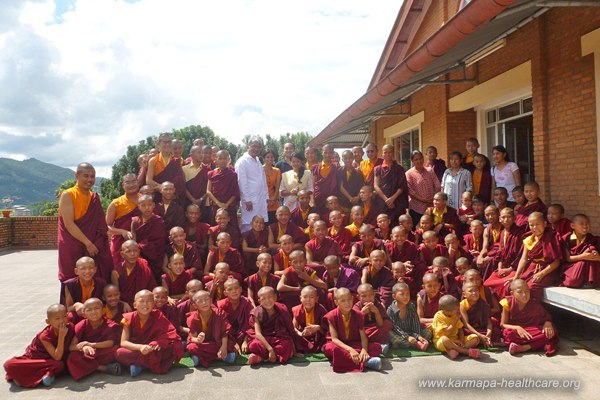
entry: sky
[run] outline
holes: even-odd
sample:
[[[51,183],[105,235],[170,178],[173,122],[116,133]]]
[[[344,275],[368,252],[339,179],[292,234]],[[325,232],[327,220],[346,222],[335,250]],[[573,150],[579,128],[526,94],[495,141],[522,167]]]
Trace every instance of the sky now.
[[[192,125],[208,126],[218,135],[238,144],[246,134],[270,134],[274,136],[302,131],[315,135],[366,91],[403,0],[277,0],[237,0],[217,1],[185,0],[7,0],[0,3],[0,156],[21,160],[33,157],[43,161],[71,168],[84,160],[96,166],[98,176],[109,177],[112,165],[125,153],[127,147],[155,134]]]

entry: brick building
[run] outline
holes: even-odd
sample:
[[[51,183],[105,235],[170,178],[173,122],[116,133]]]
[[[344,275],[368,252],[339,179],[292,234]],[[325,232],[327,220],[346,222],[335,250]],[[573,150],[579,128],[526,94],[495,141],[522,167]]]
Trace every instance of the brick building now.
[[[428,145],[437,145],[440,157],[446,159],[452,150],[465,151],[465,139],[475,135],[481,143],[480,152],[491,157],[491,148],[499,143],[506,146],[513,161],[518,162],[524,182],[535,178],[542,188],[541,198],[548,204],[557,202],[564,205],[568,216],[583,211],[592,218],[594,230],[600,232],[600,139],[600,126],[596,120],[600,108],[600,1],[456,0],[404,0],[367,92],[313,139],[312,145],[319,146],[326,142],[342,148],[373,141],[380,146],[388,142],[395,145],[398,160],[406,167],[410,166],[409,153],[415,149],[425,150]]]

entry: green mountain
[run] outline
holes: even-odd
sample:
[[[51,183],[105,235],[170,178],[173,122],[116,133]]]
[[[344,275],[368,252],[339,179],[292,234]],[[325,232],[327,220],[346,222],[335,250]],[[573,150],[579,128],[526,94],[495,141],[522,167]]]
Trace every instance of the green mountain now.
[[[13,204],[28,205],[35,202],[44,201],[55,201],[55,191],[61,183],[68,179],[74,179],[74,171],[70,169],[43,162],[33,158],[21,161],[5,158],[0,158],[0,199],[8,197],[14,200]]]

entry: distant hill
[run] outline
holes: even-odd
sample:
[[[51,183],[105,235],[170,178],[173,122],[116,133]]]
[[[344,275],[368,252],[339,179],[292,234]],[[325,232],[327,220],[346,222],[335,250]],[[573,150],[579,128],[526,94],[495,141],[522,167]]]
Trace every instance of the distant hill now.
[[[43,162],[33,158],[21,161],[5,158],[0,158],[0,199],[9,197],[15,200],[13,204],[28,205],[35,202],[44,201],[51,201],[55,200],[54,193],[61,183],[68,179],[74,179],[74,171],[70,169]]]

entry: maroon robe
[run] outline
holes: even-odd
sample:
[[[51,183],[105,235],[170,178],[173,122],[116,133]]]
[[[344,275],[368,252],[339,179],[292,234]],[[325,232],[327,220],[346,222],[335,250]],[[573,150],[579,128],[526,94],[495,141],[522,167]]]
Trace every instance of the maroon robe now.
[[[532,204],[526,204],[519,208],[516,214],[515,219],[515,224],[520,227],[525,227],[528,229],[528,216],[534,212],[542,212],[546,217],[547,208],[545,204],[538,198],[538,201]]]
[[[292,222],[303,229],[305,229],[308,227],[307,220],[303,218],[302,212],[299,206],[299,204],[297,207],[292,210],[291,209],[291,214],[290,221]],[[307,218],[311,213],[315,213],[316,211],[314,208],[309,206],[309,210],[307,214]]]
[[[462,249],[467,253],[471,254],[471,251],[476,251],[481,252],[483,247],[483,242],[484,240],[483,235],[479,238],[478,238],[476,242],[475,238],[472,233],[469,233],[463,236],[463,238],[464,246],[463,244]],[[473,257],[473,256],[469,257],[472,261]]]
[[[338,194],[337,191],[337,174],[335,165],[331,164],[329,173],[325,178],[321,174],[322,163],[317,163],[311,167],[311,172],[313,176],[314,196],[315,208],[319,214],[325,213],[327,211],[326,202],[327,197]]]
[[[353,246],[356,250],[355,254],[360,258],[370,258],[370,253],[374,250],[381,250],[385,252],[385,246],[382,240],[375,238],[374,241],[373,246],[370,250],[366,249],[363,241],[361,240],[353,244]],[[350,265],[358,271],[359,269],[357,265]]]
[[[335,232],[335,234],[332,233],[333,227],[329,229],[329,235],[339,246],[342,252],[342,258],[346,263],[348,260],[348,258],[352,250],[353,239],[353,235],[347,228],[343,227]]]
[[[372,313],[364,314],[364,326],[365,332],[370,341],[381,343],[389,343],[389,332],[392,330],[393,326],[385,307],[379,302],[376,300],[374,304],[378,310],[383,320],[383,324],[381,327],[377,326],[376,316]],[[359,301],[354,304],[353,308],[359,311],[361,311],[364,306],[362,302]]]
[[[472,193],[479,197],[486,204],[490,204],[492,197],[492,182],[493,178],[489,168],[483,168],[479,189],[479,193]],[[471,174],[474,175],[474,169]]]
[[[359,165],[359,167],[358,172],[363,176],[363,180],[364,180],[363,186],[366,185],[373,187],[374,187],[374,171],[376,167],[382,165],[383,161],[383,159],[381,158],[377,158],[374,168],[371,171],[366,180],[365,180]]]
[[[91,374],[101,365],[105,366],[110,363],[115,362],[115,353],[120,343],[121,329],[120,325],[109,319],[103,318],[102,324],[95,329],[89,321],[85,319],[79,322],[75,327],[75,335],[80,343],[86,341],[92,343],[96,343],[111,340],[114,345],[108,348],[97,348],[94,355],[86,355],[81,351],[71,351],[68,356],[67,361],[68,369],[71,375],[76,381],[86,376]]]
[[[209,165],[202,163],[200,168],[196,176],[187,181],[185,185],[187,190],[193,198],[197,199],[201,199],[206,193],[208,181],[208,173],[210,169]],[[185,200],[186,198],[185,204],[189,206],[190,202],[186,195]]]
[[[247,332],[248,336],[251,340],[249,343],[249,352],[256,354],[265,360],[269,358],[269,352],[262,342],[256,338],[255,333],[254,326],[257,321],[260,324],[261,332],[264,338],[274,350],[278,362],[284,364],[292,357],[293,353],[295,332],[292,323],[290,312],[285,305],[275,302],[273,315],[269,316],[266,310],[261,305],[252,310],[250,314],[250,327]]]
[[[488,324],[492,317],[490,304],[489,304],[480,297],[477,302],[469,307],[467,311],[468,320],[470,325],[481,334],[485,335],[487,334]],[[492,342],[495,343],[499,342],[501,337],[501,332],[497,324],[492,324]],[[472,333],[465,325],[464,328],[464,334],[466,336]]]
[[[229,265],[230,269],[230,274],[238,280],[242,284],[243,280],[248,276],[248,272],[244,263],[242,256],[238,250],[232,247],[230,247],[228,251],[223,255],[223,261]],[[214,268],[219,261],[219,249],[210,250],[210,254],[213,261],[210,272],[214,272]],[[206,275],[205,280],[208,281],[213,279]]]
[[[124,314],[123,318],[129,328],[129,341],[133,343],[140,344],[159,345],[161,350],[155,350],[144,356],[140,351],[135,351],[120,347],[116,352],[116,358],[118,362],[124,365],[129,366],[133,364],[146,368],[157,374],[163,374],[169,371],[174,363],[177,363],[183,355],[184,351],[181,340],[175,328],[163,314],[160,310],[153,309],[150,313],[146,322],[141,327],[139,315],[137,311]]]
[[[286,279],[286,285],[294,287],[298,287],[302,288],[311,284],[310,282],[300,279],[297,272],[295,271],[294,267],[290,266],[282,272]],[[300,291],[287,291],[278,293],[279,299],[278,301],[285,305],[290,311],[297,305],[300,304]],[[306,265],[305,270],[308,276],[317,276],[317,272],[312,268]],[[317,290],[319,297],[322,298],[323,294],[322,290],[318,289]]]
[[[367,270],[367,283],[371,284],[376,293],[386,309],[391,304],[392,300],[392,287],[396,282],[393,278],[392,272],[389,268],[385,266],[373,275],[371,272],[371,266],[365,266],[362,271]]]
[[[229,298],[222,299],[217,304],[220,311],[230,324],[231,328],[229,332],[229,342],[231,350],[235,344],[241,345],[246,337],[248,329],[250,329],[250,313],[252,310],[252,305],[246,297],[242,296],[240,298],[240,303],[236,309],[234,309]]]
[[[123,313],[124,313],[124,306],[125,302],[121,301],[117,304],[117,312],[114,314],[109,315],[110,312],[108,310],[107,305],[105,305],[104,310],[104,312],[107,318],[118,324],[121,322]]]
[[[180,275],[176,277],[170,272],[161,276],[163,282],[166,283],[168,291],[170,296],[177,295],[181,295],[185,293],[187,283],[195,278],[188,270],[184,270]]]
[[[337,176],[338,184],[340,188],[343,186],[350,196],[355,197],[359,195],[359,191],[364,185],[364,178],[360,172],[353,168],[351,170],[349,178],[345,169],[342,167],[337,170]],[[340,205],[346,209],[350,209],[353,205],[340,191],[338,197]]]
[[[423,318],[434,318],[435,314],[439,311],[439,299],[445,294],[440,290],[433,299],[429,299],[429,298],[425,290],[421,290],[418,294],[422,301],[423,305]]]
[[[152,291],[157,285],[156,281],[147,261],[141,258],[138,258],[136,265],[128,276],[126,270],[125,261],[115,268],[119,276],[118,283],[119,289],[121,293],[121,300],[132,306],[136,293],[141,290],[146,289]]]
[[[167,303],[162,306],[163,307],[158,308],[163,314],[171,323],[176,329],[179,332],[181,316],[180,315],[176,305],[172,305],[168,303]]]
[[[186,239],[188,242],[192,242],[196,244],[197,251],[199,256],[201,260],[205,260],[208,253],[207,244],[208,243],[207,239],[210,233],[210,224],[200,221],[197,222],[195,226],[191,226],[190,221],[186,221],[183,227],[186,233]]]
[[[539,240],[528,253],[525,269],[521,273],[520,278],[526,281],[531,291],[531,297],[539,301],[543,300],[543,289],[556,284],[560,276],[560,268],[556,269],[548,275],[547,275],[537,282],[532,281],[535,273],[549,265],[555,260],[562,260],[562,249],[556,234],[548,226]]]
[[[195,243],[193,242],[186,241],[183,252],[184,261],[186,270],[188,270],[195,267],[196,271],[194,274],[194,278],[200,279],[203,274],[203,265],[202,260],[199,254],[198,249]],[[169,243],[171,244],[166,246],[165,251],[168,261],[177,251],[173,243]]]
[[[403,244],[401,249],[393,242],[386,243],[385,246],[387,252],[391,259],[392,263],[397,261],[406,262],[410,262],[413,266],[411,272],[406,274],[412,277],[421,277],[426,273],[427,269],[421,258],[418,246],[412,242],[407,240]],[[418,283],[420,286],[420,280]]]
[[[140,250],[140,256],[146,260],[156,278],[159,278],[162,273],[162,268],[164,260],[165,248],[165,226],[164,222],[160,216],[153,214],[153,216],[143,223],[142,217],[133,217],[132,222],[132,229],[135,233],[136,240]]]
[[[327,311],[322,305],[317,303],[313,309],[314,317],[314,325],[321,325],[322,332],[317,332],[312,336],[296,336],[295,344],[297,351],[304,354],[317,353],[321,351],[321,347],[325,344],[326,339],[325,334],[327,331],[328,327],[323,318],[327,313]],[[306,312],[304,307],[301,303],[300,305],[293,307],[292,311],[294,327],[299,331],[302,332],[307,325],[306,322]]]
[[[231,239],[231,246],[236,249],[241,251],[242,247],[241,248],[241,243],[242,235],[239,228],[235,225],[230,224],[223,230],[217,225],[210,227],[209,236],[215,246],[217,242],[217,238],[220,233],[225,232],[229,234]]]
[[[256,274],[250,275],[247,279],[247,284],[248,288],[252,290],[253,294],[253,300],[255,305],[259,305],[258,296],[258,292],[262,287],[267,286],[272,287],[277,294],[277,285],[281,277],[275,275],[271,273],[268,274],[265,284],[263,286],[263,282],[258,273],[254,273]]]
[[[177,304],[176,309],[176,313],[178,320],[178,324],[174,325],[177,331],[181,337],[186,337],[187,333],[183,328],[187,328],[187,314],[196,310],[196,307],[190,298],[186,300],[181,302]]]
[[[377,226],[377,216],[383,212],[387,212],[385,204],[377,197],[373,196],[370,202],[369,206],[368,211],[366,210],[364,201],[359,204],[363,207],[363,211],[367,211],[364,215],[364,219],[363,222],[372,226]]]
[[[202,367],[206,368],[214,361],[220,360],[217,354],[222,344],[223,338],[227,337],[231,328],[225,317],[219,313],[218,308],[214,307],[210,318],[206,323],[206,329],[203,328],[199,310],[192,312],[187,315],[187,324],[190,329],[187,341],[187,350],[190,355],[197,356]],[[191,342],[192,338],[197,336],[201,332],[205,333],[204,341],[199,344]]]
[[[517,302],[511,295],[506,298],[510,307],[509,314],[508,324],[521,326],[532,336],[531,339],[521,338],[515,329],[504,329],[503,334],[506,344],[516,343],[519,345],[530,345],[532,350],[539,350],[548,345],[551,349],[555,350],[559,340],[558,334],[554,328],[555,334],[552,339],[548,339],[544,334],[542,330],[544,324],[548,321],[552,321],[552,317],[541,304],[532,298],[530,300],[523,309],[519,309]]]
[[[382,164],[374,168],[374,175],[379,179],[379,187],[384,194],[388,197],[391,197],[399,188],[403,191],[396,199],[394,203],[394,207],[390,209],[384,203],[381,212],[385,212],[390,217],[391,221],[396,222],[399,216],[406,213],[406,209],[408,208],[408,188],[405,174],[406,172],[402,166],[396,162],[394,160],[390,166]]]
[[[391,239],[391,233],[392,227],[388,228],[387,232],[383,232],[383,230],[382,229],[378,227],[379,228],[375,228],[375,234],[376,238],[383,240],[385,242],[390,241]]]
[[[75,224],[81,231],[97,248],[98,252],[93,258],[97,268],[97,275],[106,281],[110,280],[110,275],[113,268],[113,263],[108,240],[108,229],[106,224],[104,211],[99,196],[97,192],[91,192],[92,197],[86,213],[82,217],[75,221]],[[62,216],[58,217],[58,279],[62,282],[75,276],[74,270],[77,260],[84,256],[89,256],[85,245],[70,234],[65,225]]]
[[[121,254],[121,245],[125,242],[125,238],[121,235],[112,235],[110,243],[110,249],[113,261],[113,265],[117,265],[123,260]],[[125,215],[119,218],[114,220],[113,225],[114,228],[127,230],[128,232],[131,228],[131,222],[133,217],[141,215],[140,209],[136,207],[131,211]]]
[[[68,280],[64,282],[64,288],[69,290],[69,292],[74,303],[77,302],[84,303],[83,298],[82,289],[79,276]],[[102,278],[94,277],[93,279],[94,283],[94,287],[91,294],[89,298],[93,297],[101,299],[103,295],[103,290],[106,285],[106,281]],[[63,290],[63,300],[65,296]],[[66,302],[61,303],[66,306]]]
[[[181,166],[181,160],[178,158],[172,158],[164,170],[154,176],[153,179],[156,183],[161,184],[168,181],[174,184],[175,188],[175,192],[178,198],[183,201],[186,197],[186,185],[185,176]],[[162,196],[158,191],[154,195],[154,200],[156,204],[162,201]]]
[[[471,162],[467,162],[466,160],[468,155],[464,155],[462,162],[462,167],[468,170],[472,174],[475,169],[475,167],[472,161]],[[487,156],[483,155],[485,159],[485,165],[483,169],[485,171],[490,171],[491,169],[491,164],[489,159]],[[475,154],[480,154],[481,156],[480,152]]]
[[[165,227],[165,240],[167,244],[169,241],[170,230],[174,227],[183,227],[185,223],[185,212],[183,208],[179,203],[175,201],[171,201],[165,212],[165,207],[163,202],[156,204],[154,208],[154,214],[159,215],[163,219]]]
[[[342,313],[338,307],[325,315],[324,320],[333,327],[337,332],[338,339],[358,352],[362,349],[360,330],[364,330],[364,314],[354,309],[350,309],[350,324],[349,335],[347,336],[345,331]],[[336,345],[331,339],[330,331],[328,330],[327,341],[322,350],[326,357],[331,361],[334,372],[360,372],[364,370],[365,366],[363,362],[355,365],[349,352]],[[377,357],[381,352],[381,345],[376,342],[369,341],[367,351],[370,357]]]
[[[211,189],[212,193],[220,202],[224,203],[228,202],[231,197],[235,197],[235,199],[229,208],[227,208],[230,217],[232,221],[236,220],[238,205],[240,198],[241,200],[238,179],[238,174],[229,168],[225,168],[224,170],[216,169],[209,171],[207,174],[208,179],[211,183]],[[216,204],[212,204],[212,210],[211,221],[213,221],[217,210],[219,208]]]
[[[503,226],[501,229],[495,241],[494,239],[493,232],[490,224],[484,232],[484,236],[487,232],[488,246],[488,251],[487,256],[490,260],[489,261],[478,267],[481,271],[482,278],[484,281],[488,279],[496,269],[497,264],[493,262],[497,255],[499,250],[499,241],[502,236]]]
[[[341,265],[339,274],[336,280],[325,271],[323,275],[323,281],[328,284],[328,289],[335,288],[347,288],[353,295],[356,299],[357,288],[361,283],[361,275],[355,270]],[[329,310],[333,310],[336,306],[333,292],[329,291],[327,293],[327,302],[324,306]]]
[[[566,235],[572,233],[573,231],[571,227],[571,221],[567,218],[561,218],[557,223],[556,227],[551,227],[561,239]]]
[[[34,338],[31,343],[26,349],[24,354],[19,357],[14,357],[8,360],[4,364],[4,368],[6,372],[6,381],[15,380],[21,387],[34,387],[40,384],[46,375],[55,376],[59,374],[64,370],[65,364],[68,354],[68,348],[74,336],[74,329],[72,323],[67,323],[67,327],[68,331],[64,340],[64,352],[61,360],[54,360],[46,350],[42,343],[42,340],[49,342],[56,347],[58,344],[58,335],[54,333],[52,327],[48,325],[39,333]]]
[[[569,287],[578,288],[587,283],[591,284],[595,287],[600,287],[600,261],[589,261],[585,260],[568,263],[567,255],[573,256],[582,254],[586,252],[598,251],[599,246],[598,237],[588,233],[583,241],[577,245],[577,238],[571,238],[572,234],[568,233],[563,236],[564,251],[565,255],[564,262],[561,267],[562,275],[562,285]]]
[[[440,183],[442,181],[443,175],[445,171],[447,168],[445,161],[441,159],[435,159],[430,165],[427,161],[424,166],[428,169],[432,170],[437,177]]]
[[[446,247],[440,244],[436,245],[435,249],[431,250],[423,243],[419,247],[419,251],[421,255],[422,262],[427,268],[433,265],[433,260],[439,256],[448,257],[448,253]]]
[[[442,218],[442,223],[447,224],[453,225],[454,229],[443,228],[438,232],[438,236],[440,244],[444,243],[445,236],[451,233],[455,233],[459,230],[460,226],[460,222],[457,212],[453,207],[447,206],[447,210],[444,214]],[[426,210],[425,214],[430,215],[434,220],[435,218],[433,212],[434,208],[431,207]]]
[[[325,237],[320,243],[314,238],[307,242],[305,246],[310,250],[312,254],[313,262],[318,263],[323,263],[325,258],[330,255],[335,255],[342,258],[344,254],[336,241],[329,237]]]
[[[215,305],[221,300],[225,298],[225,293],[224,282],[212,280],[206,283],[206,291],[208,291],[212,302]]]
[[[248,247],[257,249],[264,245],[268,250],[268,231],[264,230],[259,232],[256,232],[252,229],[242,234],[242,238],[246,243]],[[256,273],[258,269],[256,265],[257,259],[259,254],[254,252],[244,252],[244,261],[247,268],[250,274]]]
[[[494,258],[491,266],[494,270],[488,279],[484,281],[484,286],[495,292],[499,299],[506,297],[510,291],[510,285],[505,285],[506,279],[514,276],[522,254],[523,248],[523,235],[526,229],[513,224],[508,230],[504,229],[500,234],[499,247],[498,252]],[[510,274],[502,277],[499,276],[497,270],[500,261],[505,268],[510,266],[513,270]]]
[[[308,235],[306,234],[304,229],[301,228],[297,225],[291,221],[289,221],[286,227],[285,231],[283,231],[281,236],[286,235],[286,234],[291,236],[293,240],[294,244],[300,243],[305,244],[309,239]],[[279,223],[274,223],[269,225],[268,229],[270,229],[274,239],[275,243],[279,244]]]

